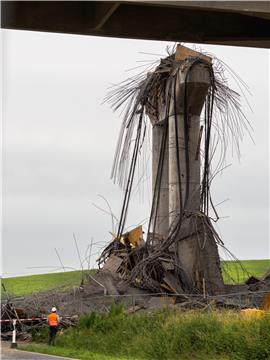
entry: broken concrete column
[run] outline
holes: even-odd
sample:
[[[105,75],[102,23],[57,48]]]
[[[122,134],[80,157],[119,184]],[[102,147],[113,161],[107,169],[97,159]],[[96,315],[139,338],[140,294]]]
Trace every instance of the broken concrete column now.
[[[191,288],[195,287],[202,290],[202,284],[205,283],[208,293],[214,293],[220,291],[223,287],[223,283],[219,263],[219,258],[217,246],[214,238],[210,232],[204,233],[204,228],[199,233],[199,224],[196,224],[196,218],[188,215],[198,214],[200,207],[200,116],[210,83],[209,69],[203,64],[197,64],[189,70],[179,71],[176,86],[175,104],[173,95],[171,100],[169,124],[169,221],[170,226],[172,229],[179,219],[179,215],[184,212],[185,216],[178,234],[178,239],[177,252],[180,266],[183,268],[190,282]],[[211,278],[211,285],[209,281]]]
[[[187,70],[183,71],[179,70],[176,88],[176,105],[172,96],[171,101],[169,123],[169,202],[170,226],[174,223],[175,219],[178,218],[181,210],[196,211],[200,210],[200,153],[199,149],[200,145],[200,115],[210,82],[209,76],[209,72],[204,64],[193,67],[187,74]],[[185,135],[185,121],[184,116],[185,106],[187,107],[187,127]],[[186,154],[186,147],[188,147],[188,160]],[[178,154],[177,151],[177,141],[178,143]],[[185,97],[187,97],[185,105]]]
[[[210,82],[209,77],[209,72],[206,67],[202,65],[195,66],[188,72],[179,70],[176,86],[176,103],[175,105],[173,97],[171,101],[169,123],[169,202],[170,226],[173,227],[179,218],[181,212],[185,211],[194,212],[200,210],[200,156],[197,152],[199,139],[200,121],[200,115]],[[194,282],[194,273],[198,264],[198,247],[197,234],[188,237],[184,240],[179,241],[177,250],[179,261],[189,278]],[[192,234],[192,227],[190,222],[182,223],[182,233],[183,231],[183,226],[187,226],[187,233]],[[186,122],[188,123],[185,130],[185,120],[184,118],[185,106],[187,111]],[[188,146],[188,159],[186,152]],[[185,95],[187,99],[184,99]]]
[[[162,140],[165,130],[167,134],[158,204],[156,210],[156,218],[152,219],[152,229],[160,240],[166,239],[179,220],[180,214],[184,215],[181,220],[181,226],[176,235],[176,240],[171,250],[178,258],[177,262],[184,271],[186,280],[180,285],[185,284],[185,291],[191,291],[195,288],[201,290],[205,289],[209,293],[223,292],[223,282],[221,274],[218,250],[213,234],[205,226],[203,221],[208,221],[207,214],[201,213],[201,176],[200,172],[201,164],[201,145],[202,129],[200,123],[200,117],[210,84],[210,73],[209,66],[211,59],[184,47],[178,46],[175,56],[175,67],[172,71],[173,76],[167,81],[165,93],[159,92],[159,88],[154,90],[151,104],[155,104],[154,109],[150,105],[147,112],[152,124],[152,183],[154,191],[158,169]],[[169,104],[169,119],[165,122],[166,112],[166,104]],[[202,57],[203,61],[194,63],[194,57]],[[205,217],[202,222],[200,216]]]

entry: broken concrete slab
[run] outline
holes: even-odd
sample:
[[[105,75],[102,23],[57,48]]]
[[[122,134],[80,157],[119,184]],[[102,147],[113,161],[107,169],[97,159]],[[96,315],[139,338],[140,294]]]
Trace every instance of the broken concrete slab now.
[[[170,272],[171,271],[166,271],[164,275],[163,280],[166,285],[168,285],[171,290],[171,292],[178,294],[182,294],[183,292],[183,290],[179,282],[175,276],[174,273]]]
[[[123,261],[123,259],[115,255],[111,255],[106,262],[103,267],[103,271],[109,271],[113,273],[117,273],[118,270]]]

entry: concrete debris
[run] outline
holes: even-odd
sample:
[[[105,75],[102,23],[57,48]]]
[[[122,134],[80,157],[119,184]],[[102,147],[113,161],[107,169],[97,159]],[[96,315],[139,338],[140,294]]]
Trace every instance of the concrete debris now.
[[[103,270],[108,271],[115,273],[119,270],[119,268],[123,261],[123,259],[115,255],[111,255],[105,264],[104,263]]]
[[[173,293],[179,294],[183,293],[183,290],[178,279],[174,276],[173,272],[167,271],[164,274],[163,280],[165,284],[162,284],[163,287]]]

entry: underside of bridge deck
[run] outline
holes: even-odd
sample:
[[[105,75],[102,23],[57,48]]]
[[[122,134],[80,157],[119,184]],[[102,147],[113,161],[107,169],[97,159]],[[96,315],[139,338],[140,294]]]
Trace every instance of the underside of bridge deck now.
[[[120,2],[84,1],[1,1],[1,28],[11,29],[50,32],[138,39],[146,39],[170,41],[213,44],[242,46],[266,48],[270,48],[270,3],[266,1],[157,1],[124,1]]]

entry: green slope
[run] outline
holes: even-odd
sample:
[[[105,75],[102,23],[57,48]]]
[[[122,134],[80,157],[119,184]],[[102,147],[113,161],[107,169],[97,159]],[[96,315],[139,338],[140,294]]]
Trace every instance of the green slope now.
[[[82,271],[72,271],[66,272],[45,274],[24,276],[18,277],[6,278],[2,279],[4,285],[7,292],[13,295],[18,296],[25,296],[30,295],[34,293],[46,291],[61,287],[64,290],[70,287],[80,285],[82,277]],[[5,294],[2,287],[2,298]],[[84,271],[85,274],[90,271]]]

